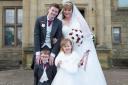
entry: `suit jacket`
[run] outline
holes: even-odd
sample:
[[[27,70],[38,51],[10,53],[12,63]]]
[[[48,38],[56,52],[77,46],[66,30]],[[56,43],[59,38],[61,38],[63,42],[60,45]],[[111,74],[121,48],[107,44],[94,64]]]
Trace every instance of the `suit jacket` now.
[[[35,52],[40,51],[41,51],[41,46],[44,44],[46,36],[47,24],[47,16],[42,16],[38,18],[37,19],[35,24],[34,33],[34,43],[35,47],[34,45]],[[62,23],[59,19],[55,18],[53,21],[51,33],[50,35],[51,45],[52,49],[51,47],[51,52],[55,54],[56,56],[58,54],[60,47],[60,43],[62,35]],[[55,43],[53,43],[53,39],[56,38],[57,40],[57,42]]]
[[[33,85],[51,85],[52,82],[54,77],[55,77],[56,72],[57,70],[55,66],[56,65],[50,66],[51,65],[47,64],[46,72],[48,79],[49,80],[42,82],[44,83],[39,82],[40,79],[44,72],[43,64],[37,65],[39,64],[35,64],[35,69],[34,67],[35,73],[34,72],[35,77],[34,75],[35,79],[35,84]]]

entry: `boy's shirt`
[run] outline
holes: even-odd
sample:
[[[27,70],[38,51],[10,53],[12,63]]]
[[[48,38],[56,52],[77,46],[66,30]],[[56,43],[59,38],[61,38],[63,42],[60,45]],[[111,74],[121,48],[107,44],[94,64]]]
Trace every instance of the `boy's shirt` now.
[[[48,77],[46,71],[48,64],[47,66],[47,62],[46,64],[43,64],[43,68],[44,70],[42,75],[40,79],[40,82],[43,83],[43,82],[48,80]]]

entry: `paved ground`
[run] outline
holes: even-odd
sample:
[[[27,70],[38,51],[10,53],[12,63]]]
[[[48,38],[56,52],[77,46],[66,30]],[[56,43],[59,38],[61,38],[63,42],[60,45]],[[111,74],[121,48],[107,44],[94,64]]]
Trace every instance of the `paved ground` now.
[[[110,70],[104,70],[105,75],[107,82],[108,85],[128,85],[128,69],[112,69]]]
[[[1,71],[0,72],[0,85],[33,85],[33,74],[32,70],[28,70],[18,69],[16,70]],[[128,69],[110,69],[108,70],[104,70],[104,72],[107,82],[108,85],[128,85]]]

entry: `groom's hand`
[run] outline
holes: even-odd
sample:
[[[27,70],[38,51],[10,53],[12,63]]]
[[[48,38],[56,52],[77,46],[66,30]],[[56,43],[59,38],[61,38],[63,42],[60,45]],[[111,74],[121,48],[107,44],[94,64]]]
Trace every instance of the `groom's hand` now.
[[[52,56],[50,56],[49,60],[49,64],[52,65],[54,64],[54,57]]]
[[[36,55],[36,64],[39,64],[40,62],[40,55]]]

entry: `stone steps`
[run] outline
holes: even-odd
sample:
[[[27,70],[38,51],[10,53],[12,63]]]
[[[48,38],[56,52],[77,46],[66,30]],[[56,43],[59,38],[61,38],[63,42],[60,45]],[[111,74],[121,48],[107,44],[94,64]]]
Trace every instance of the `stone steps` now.
[[[18,61],[6,60],[0,60],[0,71],[5,70],[15,69],[20,68],[20,62]]]
[[[113,53],[112,61],[112,65],[115,67],[122,68],[128,68],[128,49],[117,49],[119,50],[115,50]]]
[[[22,51],[17,49],[11,49],[13,50],[7,49],[0,49],[0,70],[6,70],[19,68],[21,65],[22,55]]]

